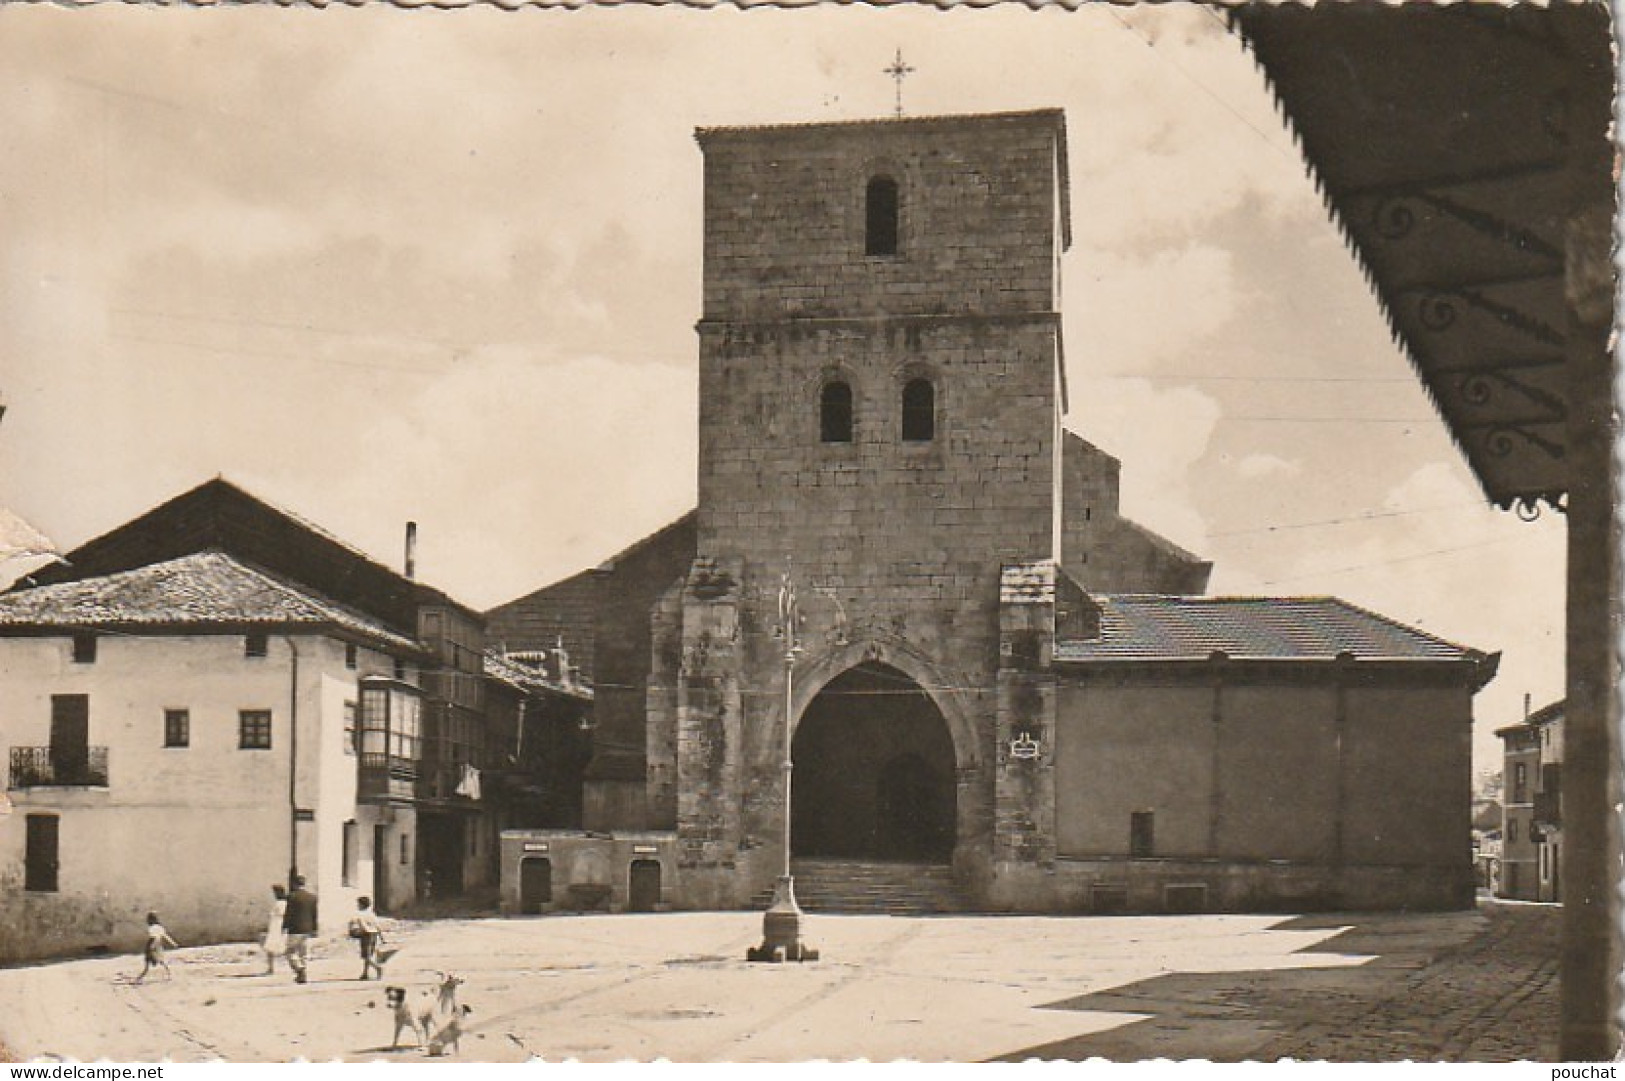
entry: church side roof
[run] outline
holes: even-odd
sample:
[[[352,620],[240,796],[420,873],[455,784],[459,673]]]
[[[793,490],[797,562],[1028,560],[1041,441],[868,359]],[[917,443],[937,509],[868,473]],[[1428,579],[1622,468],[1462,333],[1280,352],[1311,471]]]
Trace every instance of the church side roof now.
[[[1153,548],[1179,562],[1205,567],[1211,570],[1212,562],[1186,549],[1158,533],[1120,514],[1115,519],[1124,528],[1137,535]]]
[[[1270,660],[1331,660],[1348,653],[1356,659],[1454,662],[1483,659],[1483,654],[1399,623],[1334,597],[1223,597],[1091,594],[1101,613],[1099,638],[1057,641],[1053,659],[1064,663],[1172,661],[1204,660],[1219,652],[1233,659]]]
[[[210,550],[103,576],[0,593],[0,632],[57,629],[133,628],[154,630],[217,629],[298,625],[334,628],[394,649],[420,651],[422,647],[373,618],[291,584],[220,551]]]
[[[662,541],[673,532],[693,525],[698,520],[698,508],[687,512],[673,521],[636,541],[600,562],[593,570],[608,570]]]

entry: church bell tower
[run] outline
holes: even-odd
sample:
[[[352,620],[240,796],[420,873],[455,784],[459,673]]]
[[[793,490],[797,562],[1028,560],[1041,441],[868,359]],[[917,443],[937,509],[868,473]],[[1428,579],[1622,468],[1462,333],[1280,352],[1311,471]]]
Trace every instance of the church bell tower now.
[[[656,667],[650,682],[650,793],[653,808],[677,825],[690,897],[739,904],[772,879],[786,810],[780,771],[787,723],[796,731],[796,850],[914,844],[961,868],[987,858],[994,827],[1001,572],[1057,557],[1062,394],[1058,262],[1068,238],[1064,117],[1058,109],[1033,112],[699,130],[704,160],[704,294],[698,329],[700,373],[698,555],[686,581],[657,607]],[[790,717],[783,702],[787,659],[775,599],[788,569],[801,600]],[[897,792],[918,790],[934,817],[924,826],[887,820],[912,814]],[[904,695],[918,698],[917,719],[904,719]],[[713,871],[715,888],[694,888]]]

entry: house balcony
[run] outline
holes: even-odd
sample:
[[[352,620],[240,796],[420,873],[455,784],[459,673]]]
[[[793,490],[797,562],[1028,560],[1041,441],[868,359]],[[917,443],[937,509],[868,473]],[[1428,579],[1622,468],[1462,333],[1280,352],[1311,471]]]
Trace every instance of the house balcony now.
[[[472,802],[479,791],[478,772],[471,778],[463,764],[440,761],[424,762],[419,777],[419,788],[418,793],[421,798],[441,801]]]
[[[10,752],[9,789],[48,787],[108,787],[108,749],[104,745],[68,750],[46,746],[34,747],[11,747]]]
[[[362,752],[358,757],[358,797],[362,799],[389,800],[407,800],[412,799],[418,774],[418,764],[414,759],[383,753]]]

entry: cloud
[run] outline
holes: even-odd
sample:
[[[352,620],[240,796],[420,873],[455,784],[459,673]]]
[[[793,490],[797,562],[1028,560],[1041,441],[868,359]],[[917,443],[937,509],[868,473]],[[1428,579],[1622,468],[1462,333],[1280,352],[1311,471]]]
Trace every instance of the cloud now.
[[[1469,476],[1465,464],[1458,459],[1433,461],[1421,465],[1388,492],[1381,505],[1392,510],[1411,510],[1436,507],[1486,507],[1487,503]]]
[[[1241,302],[1230,252],[1193,241],[1134,256],[1103,251],[1075,251],[1067,263],[1064,285],[1071,367],[1083,379],[1120,373],[1138,375],[1167,368],[1190,367],[1189,358],[1201,352],[1203,339],[1217,332],[1237,316]]]
[[[1207,524],[1197,509],[1192,489],[1192,467],[1204,456],[1221,412],[1216,401],[1195,388],[1160,389],[1147,380],[1130,379],[1112,382],[1111,391],[1074,408],[1069,426],[1124,463],[1121,478],[1121,510],[1125,515],[1187,548],[1198,550],[1207,534]]]
[[[695,499],[697,390],[693,372],[591,356],[542,356],[516,346],[479,348],[452,372],[421,385],[409,399],[367,421],[355,451],[366,467],[345,494],[366,521],[388,523],[378,543],[391,544],[399,524],[411,517],[423,526],[423,575],[480,607],[494,604],[590,565],[690,509]],[[384,468],[392,469],[405,483],[393,491],[361,479]]]

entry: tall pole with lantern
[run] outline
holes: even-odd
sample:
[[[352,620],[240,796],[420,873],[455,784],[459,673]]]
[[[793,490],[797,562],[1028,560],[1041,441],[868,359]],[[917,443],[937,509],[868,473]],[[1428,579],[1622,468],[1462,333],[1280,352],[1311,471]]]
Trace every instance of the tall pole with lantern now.
[[[778,597],[779,631],[784,646],[784,732],[782,749],[783,799],[781,873],[776,882],[773,901],[763,916],[763,945],[748,950],[747,960],[777,962],[818,960],[818,951],[807,947],[801,939],[802,912],[796,902],[791,864],[791,789],[793,770],[792,746],[794,696],[794,668],[800,649],[796,634],[797,612],[793,575],[788,558]]]

